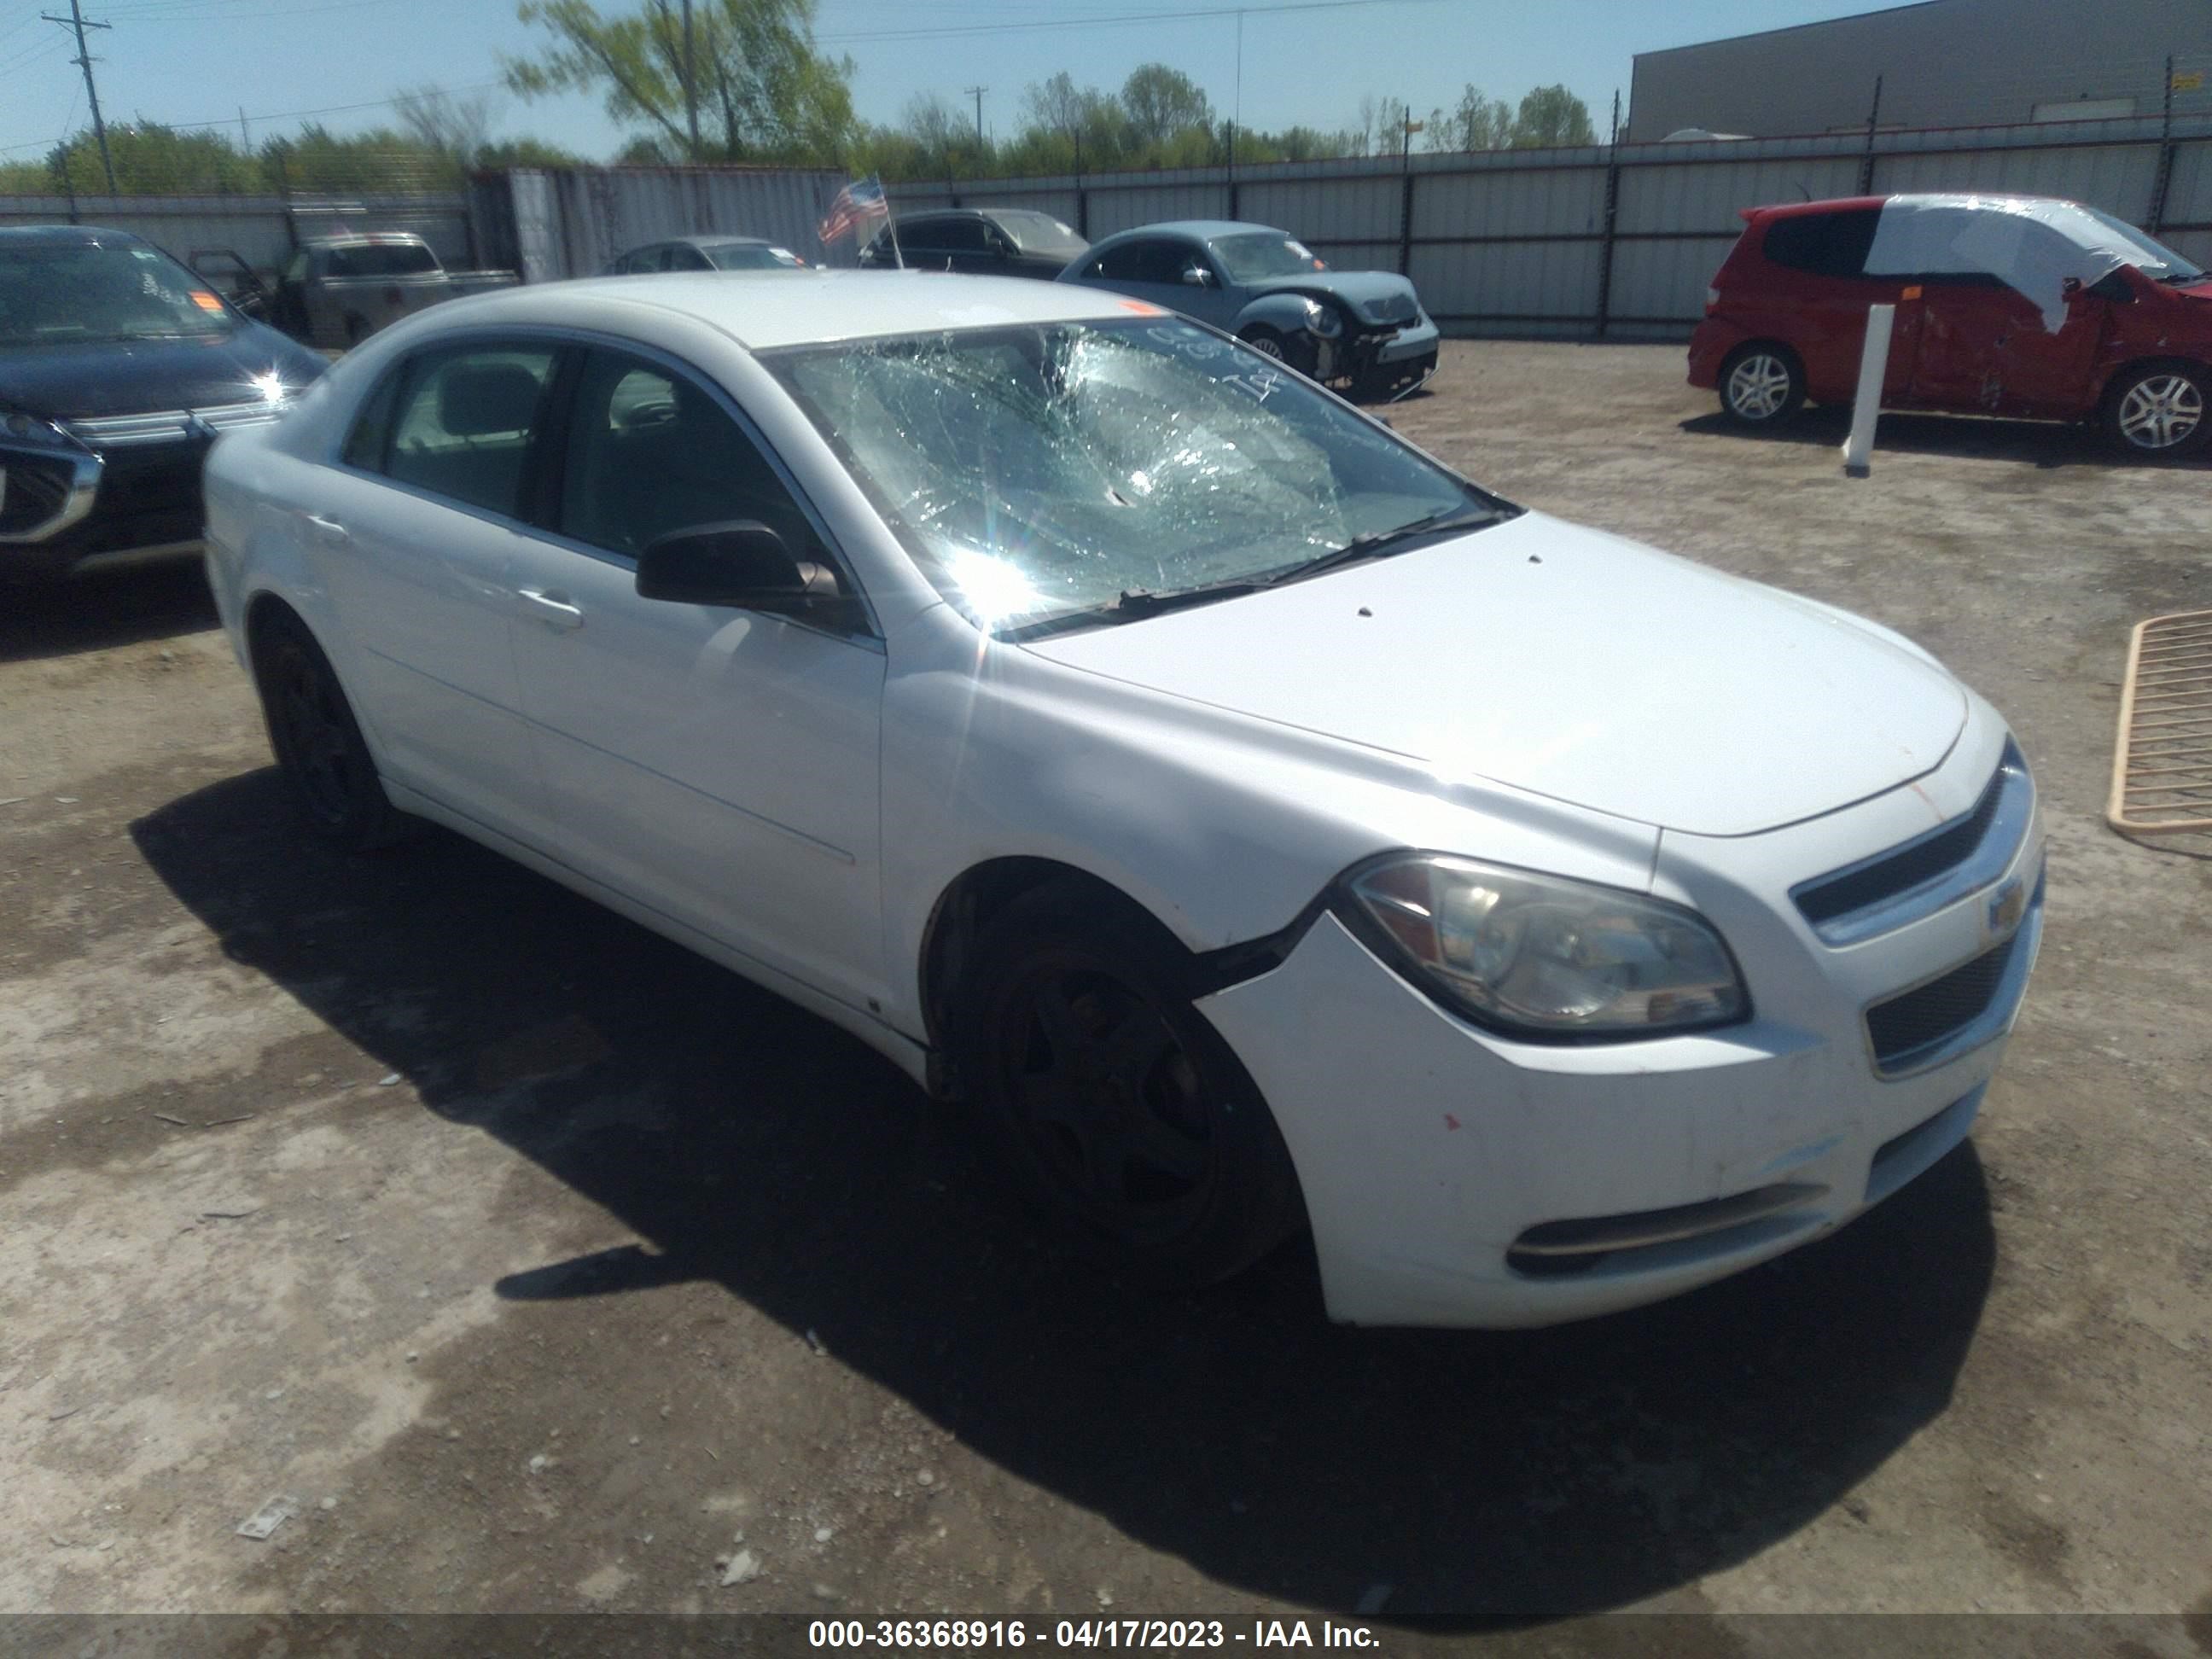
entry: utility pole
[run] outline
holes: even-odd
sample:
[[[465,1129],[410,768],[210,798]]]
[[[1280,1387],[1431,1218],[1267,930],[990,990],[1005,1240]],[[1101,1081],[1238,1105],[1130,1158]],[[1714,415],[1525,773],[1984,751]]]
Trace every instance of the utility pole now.
[[[687,159],[695,163],[700,159],[700,141],[697,103],[694,26],[692,0],[683,0],[682,15],[684,63],[684,85],[689,134],[690,154]]]
[[[975,125],[977,143],[980,149],[983,143],[983,127],[981,102],[981,97],[989,89],[986,85],[964,88],[963,92],[973,95],[975,100]]]
[[[43,19],[74,30],[79,55],[73,60],[83,71],[93,125],[111,198],[118,194],[106,131],[99,104],[90,56],[85,40],[86,28],[107,29],[112,26],[104,22],[88,23],[82,15],[80,0],[70,0],[71,14],[67,19],[50,14],[40,14]]]

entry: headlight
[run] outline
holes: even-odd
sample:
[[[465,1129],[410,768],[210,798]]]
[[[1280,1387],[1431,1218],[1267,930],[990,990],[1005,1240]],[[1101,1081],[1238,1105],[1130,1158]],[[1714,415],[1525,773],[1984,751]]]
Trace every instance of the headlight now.
[[[1331,337],[1341,332],[1341,320],[1333,308],[1317,301],[1308,299],[1305,303],[1306,319],[1309,331],[1318,337]]]
[[[1382,944],[1395,966],[1474,1022],[1518,1036],[1547,1038],[1657,1035],[1729,1023],[1747,1012],[1748,996],[1724,943],[1711,927],[1691,910],[1620,890],[1439,854],[1407,854],[1368,866],[1347,882],[1365,933]]]

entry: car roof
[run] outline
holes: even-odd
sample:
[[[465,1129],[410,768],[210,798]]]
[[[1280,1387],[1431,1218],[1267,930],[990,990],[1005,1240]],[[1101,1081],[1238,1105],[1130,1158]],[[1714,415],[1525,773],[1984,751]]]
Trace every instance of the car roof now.
[[[576,301],[644,306],[693,317],[753,350],[849,339],[969,330],[1005,325],[1115,317],[1136,309],[1152,315],[1157,309],[1090,289],[1016,278],[933,272],[808,268],[738,272],[650,274],[627,277],[599,277],[507,289],[447,303],[422,315],[453,326],[547,323],[574,319]]]
[[[35,224],[0,227],[0,242],[56,246],[76,245],[82,246],[96,245],[110,240],[139,243],[144,240],[133,233],[106,227],[74,224]]]
[[[769,239],[738,234],[695,234],[663,239],[665,242],[688,245],[698,247],[742,245],[766,246],[772,246]],[[663,244],[657,242],[642,246],[659,246]]]
[[[1287,237],[1288,233],[1277,227],[1255,222],[1213,220],[1191,220],[1150,223],[1121,232],[1104,240],[1110,242],[1142,235],[1173,234],[1207,242],[1231,234],[1261,234]]]
[[[1745,210],[1744,216],[1757,216],[1764,221],[1848,210],[1877,210],[1891,203],[1914,204],[1954,201],[1967,196],[1978,201],[2024,203],[2054,203],[2070,206],[2076,204],[2068,198],[2012,192],[1977,191],[1964,192],[1905,192],[1771,204]]]
[[[313,236],[304,240],[303,246],[313,247],[328,247],[403,245],[427,245],[426,240],[418,234],[401,231],[374,231],[371,232],[337,232]]]

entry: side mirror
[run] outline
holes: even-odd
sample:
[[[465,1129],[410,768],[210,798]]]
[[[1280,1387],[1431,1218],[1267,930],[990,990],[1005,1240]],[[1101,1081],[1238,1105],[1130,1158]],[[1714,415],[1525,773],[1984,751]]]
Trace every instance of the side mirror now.
[[[757,520],[745,520],[691,526],[669,532],[651,542],[638,557],[635,590],[643,599],[752,611],[804,618],[828,628],[857,627],[861,612],[855,599],[842,591],[835,571],[822,563],[796,558],[777,531]]]
[[[1198,287],[1206,287],[1211,280],[1210,273],[1201,266],[1194,264],[1188,267],[1182,272],[1181,280],[1183,284]]]

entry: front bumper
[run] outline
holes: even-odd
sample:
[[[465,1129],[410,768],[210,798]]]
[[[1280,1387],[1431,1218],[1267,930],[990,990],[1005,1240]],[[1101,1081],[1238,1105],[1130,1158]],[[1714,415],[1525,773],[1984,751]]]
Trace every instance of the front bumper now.
[[[0,582],[48,580],[101,568],[197,556],[201,552],[204,520],[201,476],[211,445],[225,431],[268,424],[278,417],[283,406],[258,403],[201,411],[172,411],[73,422],[42,432],[35,443],[0,441],[0,468],[10,471],[16,491],[16,510],[6,512],[7,497],[0,495]]]
[[[1555,1323],[1653,1302],[1737,1272],[1835,1230],[1927,1169],[1967,1135],[2017,1013],[2041,937],[2043,836],[2032,821],[1996,884],[1934,915],[1843,951],[1822,945],[1787,902],[1764,892],[1765,927],[1720,922],[1743,963],[1756,1010],[1749,1023],[1706,1033],[1617,1044],[1566,1047],[1516,1042],[1479,1029],[1444,1011],[1325,911],[1279,968],[1207,997],[1199,1006],[1242,1057],[1273,1108],[1300,1176],[1331,1316],[1350,1323],[1511,1327]],[[1869,1049],[1866,1009],[1989,951],[1988,895],[2022,884],[2003,974],[1964,1040],[1935,1062],[1904,1075],[1882,1075]]]

